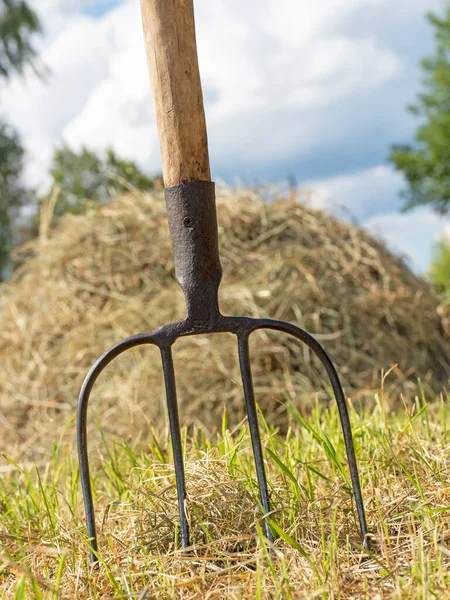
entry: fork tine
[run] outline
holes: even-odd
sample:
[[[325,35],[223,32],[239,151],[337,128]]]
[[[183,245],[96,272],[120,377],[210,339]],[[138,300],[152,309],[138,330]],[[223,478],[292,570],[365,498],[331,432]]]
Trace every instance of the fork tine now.
[[[348,465],[350,473],[361,533],[364,548],[370,551],[370,540],[368,536],[368,530],[359,476],[353,441],[352,431],[346,399],[335,366],[325,350],[317,340],[310,334],[295,325],[287,322],[268,319],[261,319],[256,329],[260,329],[264,328],[284,332],[290,335],[309,346],[322,363],[327,373],[333,389],[338,408],[348,461]]]
[[[259,430],[252,378],[248,341],[248,334],[238,335],[238,347],[240,368],[247,414],[256,469],[261,502],[266,516],[270,511],[270,507],[261,441]],[[265,518],[265,523],[266,535],[270,542],[273,542],[273,535],[267,518]]]
[[[145,344],[149,344],[153,343],[152,336],[152,332],[132,336],[121,341],[102,354],[94,364],[84,380],[79,396],[77,412],[77,421],[76,425],[77,435],[78,451],[80,470],[80,477],[83,493],[87,526],[91,549],[90,553],[90,557],[92,564],[98,562],[97,556],[98,546],[93,498],[90,477],[87,437],[87,413],[90,394],[96,381],[99,376],[109,363],[122,353],[131,348]]]
[[[77,427],[78,449],[80,472],[80,479],[82,487],[84,500],[88,535],[90,542],[90,559],[92,563],[97,563],[97,558],[96,554],[98,550],[94,507],[90,477],[89,463],[87,441],[87,410],[90,390],[88,386],[83,386],[80,396],[78,413],[77,418]]]
[[[160,347],[164,375],[166,395],[170,428],[174,460],[177,492],[177,499],[179,511],[182,547],[185,548],[190,545],[189,538],[189,527],[185,507],[186,493],[184,469],[180,427],[179,420],[175,377],[172,353],[170,347]]]

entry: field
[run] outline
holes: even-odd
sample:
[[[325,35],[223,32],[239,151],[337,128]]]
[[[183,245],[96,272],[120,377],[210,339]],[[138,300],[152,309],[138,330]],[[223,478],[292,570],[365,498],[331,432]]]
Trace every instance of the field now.
[[[371,552],[363,551],[358,533],[338,415],[334,404],[316,406],[306,418],[290,406],[290,428],[283,437],[261,420],[273,508],[271,521],[278,538],[272,547],[264,537],[248,433],[244,422],[230,432],[225,411],[221,431],[214,439],[206,439],[199,428],[184,434],[190,523],[193,546],[187,553],[177,550],[177,511],[170,443],[167,431],[158,430],[131,442],[103,439],[103,444],[91,454],[100,547],[99,566],[90,567],[76,454],[72,440],[73,419],[60,433],[50,461],[37,465],[17,464],[13,456],[6,456],[0,483],[1,527],[1,597],[6,599],[113,598],[253,599],[450,598],[450,525],[450,411],[447,398],[418,398],[414,404],[389,415],[381,393],[363,413],[350,406],[357,454],[372,542]],[[101,422],[97,418],[94,426],[101,432]]]
[[[273,510],[269,517],[276,542],[266,540],[244,410],[235,342],[230,336],[194,336],[177,342],[175,358],[183,435],[192,547],[180,552],[176,495],[171,446],[166,424],[164,390],[157,350],[137,349],[116,360],[100,378],[89,408],[91,466],[100,547],[97,566],[91,566],[74,437],[75,402],[83,379],[95,358],[118,339],[183,317],[185,308],[182,294],[174,280],[173,262],[162,195],[133,192],[82,215],[68,217],[17,252],[22,265],[0,289],[0,432],[0,598],[20,600],[93,599],[251,599],[450,598],[450,410],[444,389],[449,379],[449,309],[428,282],[412,273],[407,264],[361,228],[347,224],[297,201],[280,199],[268,204],[253,190],[219,192],[220,247],[225,272],[220,301],[224,313],[274,317],[299,324],[319,339],[334,359],[348,399],[372,544],[370,553],[364,550],[359,535],[338,414],[320,363],[299,344],[259,331],[252,343],[252,364]]]

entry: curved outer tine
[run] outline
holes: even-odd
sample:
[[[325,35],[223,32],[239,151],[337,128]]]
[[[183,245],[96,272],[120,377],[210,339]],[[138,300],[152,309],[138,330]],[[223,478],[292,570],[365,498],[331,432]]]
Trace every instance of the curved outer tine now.
[[[269,329],[284,332],[298,339],[306,344],[316,355],[325,367],[333,389],[338,408],[346,449],[353,490],[354,492],[356,505],[363,544],[366,549],[370,549],[366,519],[358,471],[352,436],[352,433],[347,404],[337,372],[329,356],[319,342],[307,332],[296,326],[287,322],[268,319],[258,319],[258,323],[252,328],[252,332],[258,329]]]
[[[92,562],[96,562],[98,548],[95,521],[95,517],[90,476],[87,440],[87,409],[91,391],[98,377],[101,373],[112,360],[127,350],[140,345],[155,343],[151,334],[144,333],[129,337],[116,344],[102,355],[98,359],[89,372],[85,379],[79,395],[77,414],[77,436],[78,452],[80,468],[80,476],[84,500],[88,533],[91,548],[90,555]]]

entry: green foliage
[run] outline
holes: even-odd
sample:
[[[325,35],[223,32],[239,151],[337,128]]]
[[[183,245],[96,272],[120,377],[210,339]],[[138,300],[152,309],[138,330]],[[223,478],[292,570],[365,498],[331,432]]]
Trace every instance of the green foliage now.
[[[402,145],[393,147],[390,157],[396,168],[404,174],[408,183],[408,188],[404,195],[406,199],[405,210],[428,203],[438,213],[447,213],[450,209],[450,6],[448,6],[442,19],[432,13],[427,17],[435,30],[435,55],[423,60],[422,65],[424,73],[423,83],[424,91],[418,95],[417,103],[409,108],[410,112],[420,118],[422,123],[417,129],[414,146]]]
[[[104,158],[85,148],[78,153],[65,146],[55,150],[51,172],[54,186],[58,186],[61,191],[55,211],[57,217],[67,213],[73,213],[78,214],[84,212],[89,204],[99,204],[107,202],[110,198],[132,187],[136,188],[142,191],[152,189],[154,185],[153,180],[142,173],[134,162],[125,160],[117,156],[112,149],[108,150]]]
[[[33,34],[40,33],[40,24],[36,15],[25,2],[16,0],[0,0],[0,79],[8,79],[15,72],[21,73],[27,63],[35,64],[36,52],[31,41]],[[15,209],[25,200],[26,194],[19,181],[23,166],[23,158],[24,152],[17,133],[4,122],[0,120],[0,280],[9,259],[9,254],[12,238],[12,216]]]
[[[442,240],[436,247],[430,270],[430,274],[433,281],[438,288],[447,293],[450,294],[450,241]]]
[[[10,77],[13,72],[22,72],[25,65],[34,62],[36,58],[36,52],[31,40],[33,35],[41,31],[40,23],[37,16],[34,11],[30,9],[26,2],[18,0],[0,0],[0,77],[6,78]]]
[[[59,430],[41,415],[40,435],[56,441],[43,466],[30,466],[23,458],[23,447],[10,449],[19,461],[8,452],[3,454],[0,500],[2,508],[2,528],[0,537],[2,598],[39,599],[76,598],[80,600],[110,598],[240,598],[244,600],[276,600],[344,598],[401,598],[413,600],[449,598],[450,576],[446,544],[450,511],[448,484],[450,473],[450,406],[447,394],[439,398],[418,397],[413,407],[385,412],[382,399],[376,397],[358,412],[349,406],[370,531],[374,539],[372,554],[362,551],[352,494],[341,474],[348,470],[337,407],[319,405],[305,419],[291,406],[294,421],[286,436],[279,435],[273,428],[262,428],[263,446],[267,450],[265,465],[274,510],[269,518],[277,539],[270,547],[264,535],[248,426],[229,430],[225,422],[221,434],[206,436],[204,428],[195,427],[182,434],[188,495],[185,503],[194,549],[191,553],[176,551],[178,515],[174,491],[173,455],[164,425],[144,438],[131,431],[128,439],[109,440],[93,426],[93,435],[101,434],[93,472],[97,515],[102,515],[99,554],[100,569],[88,569],[88,545],[79,478],[79,469],[70,433],[72,422]],[[132,555],[133,564],[123,559]]]
[[[24,200],[25,196],[25,192],[20,183],[20,176],[23,166],[23,158],[24,152],[17,134],[9,127],[0,121],[0,276],[7,264],[12,237],[11,224],[12,216],[14,211]]]

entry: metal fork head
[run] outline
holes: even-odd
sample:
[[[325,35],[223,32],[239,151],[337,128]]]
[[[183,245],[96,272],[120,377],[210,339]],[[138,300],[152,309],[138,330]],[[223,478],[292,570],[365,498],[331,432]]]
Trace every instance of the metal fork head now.
[[[267,329],[283,332],[308,345],[322,363],[328,375],[337,402],[345,444],[361,534],[364,546],[369,547],[367,527],[347,405],[335,367],[325,350],[314,337],[294,324],[278,320],[225,316],[220,313],[218,302],[218,291],[222,275],[218,246],[218,237],[214,190],[214,184],[210,182],[195,182],[166,189],[166,204],[175,262],[176,277],[184,292],[188,314],[184,320],[165,325],[151,332],[143,333],[126,338],[109,349],[97,360],[86,377],[79,395],[77,418],[77,436],[81,478],[91,550],[91,560],[96,563],[98,549],[94,509],[89,471],[87,436],[87,409],[91,391],[99,375],[112,360],[127,350],[140,345],[149,344],[157,346],[160,350],[163,370],[175,469],[182,547],[190,546],[188,522],[185,507],[186,491],[172,347],[178,338],[194,335],[216,333],[230,333],[236,335],[245,403],[258,481],[261,503],[266,516],[270,512],[270,508],[262,447],[258,424],[249,353],[249,337],[257,329]],[[269,519],[265,516],[265,527],[267,539],[274,541]]]

